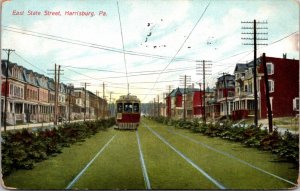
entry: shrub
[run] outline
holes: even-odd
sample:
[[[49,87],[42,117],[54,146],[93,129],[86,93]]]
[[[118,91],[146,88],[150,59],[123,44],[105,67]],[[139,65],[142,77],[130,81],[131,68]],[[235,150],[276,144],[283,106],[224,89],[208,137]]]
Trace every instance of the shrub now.
[[[57,154],[62,152],[62,147],[69,146],[74,143],[79,141],[83,141],[87,138],[99,131],[107,128],[112,126],[115,122],[115,118],[111,118],[106,120],[101,120],[91,121],[79,123],[66,123],[56,128],[39,129],[35,131],[29,131],[28,129],[24,129],[15,131],[2,132],[2,172],[4,176],[8,175],[13,171],[19,169],[30,169],[34,168],[35,163],[46,159],[50,156],[53,156]]]
[[[272,133],[268,133],[266,128],[262,130],[260,125],[258,128],[253,125],[248,127],[244,124],[233,125],[232,121],[226,120],[221,123],[221,122],[205,124],[204,123],[200,123],[198,119],[194,119],[192,122],[188,121],[185,121],[181,119],[177,120],[169,119],[168,121],[168,125],[171,125],[177,128],[183,128],[190,129],[196,133],[201,133],[211,137],[219,137],[233,141],[240,142],[245,145],[249,147],[255,147],[266,151],[270,151],[278,155],[280,159],[284,159],[295,164],[295,165],[299,165],[299,135],[295,135],[287,131],[282,135],[280,135],[276,128]]]

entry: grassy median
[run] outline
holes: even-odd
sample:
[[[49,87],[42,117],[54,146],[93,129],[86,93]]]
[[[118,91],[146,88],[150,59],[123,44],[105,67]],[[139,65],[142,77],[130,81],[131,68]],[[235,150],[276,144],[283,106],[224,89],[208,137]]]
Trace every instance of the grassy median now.
[[[226,188],[237,189],[280,189],[293,187],[293,185],[273,177],[265,173],[259,171],[234,159],[211,150],[194,142],[197,141],[204,143],[214,148],[227,153],[254,165],[271,173],[277,175],[295,183],[297,179],[297,169],[293,168],[293,164],[277,161],[275,156],[269,152],[265,152],[252,148],[245,147],[239,143],[232,142],[216,138],[211,138],[197,133],[193,133],[188,130],[180,129],[157,123],[149,120],[145,120],[146,123],[175,147],[182,152],[200,166],[208,173],[220,181]],[[176,134],[177,133],[187,136],[195,141],[189,140]]]
[[[102,147],[115,133],[112,128],[107,130],[100,132],[90,138],[86,139],[85,142],[81,142],[71,145],[71,147],[63,148],[62,153],[55,157],[51,157],[47,160],[37,163],[35,168],[31,170],[19,170],[11,174],[4,179],[4,184],[7,186],[16,188],[21,189],[64,189],[72,180],[84,167],[94,156]]]

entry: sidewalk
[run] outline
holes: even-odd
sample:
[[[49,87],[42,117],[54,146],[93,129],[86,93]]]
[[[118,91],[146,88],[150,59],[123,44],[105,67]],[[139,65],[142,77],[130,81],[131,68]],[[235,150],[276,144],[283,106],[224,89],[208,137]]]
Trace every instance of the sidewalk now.
[[[288,130],[290,133],[295,134],[299,134],[299,126],[297,130],[295,128],[295,130],[287,128],[280,127],[276,125],[273,125],[273,129],[274,131],[277,127],[277,131],[281,134],[285,134],[283,133]],[[258,123],[261,124],[262,124],[262,129],[267,128],[267,129],[269,128],[268,124],[268,120],[266,119],[261,119],[263,120],[259,120]]]
[[[30,123],[21,125],[7,126],[6,129],[7,131],[20,129],[27,128],[31,128],[29,129],[36,128],[50,128],[48,127],[52,128],[54,127],[54,123],[52,122],[45,122],[43,123]],[[73,122],[80,122],[85,120],[72,120],[74,121],[70,121]],[[4,131],[4,127],[2,125],[1,128],[1,132]],[[58,121],[58,125],[60,125],[63,123],[59,122]],[[90,120],[94,120],[92,119],[86,119],[86,121]],[[68,123],[68,121],[65,122]]]

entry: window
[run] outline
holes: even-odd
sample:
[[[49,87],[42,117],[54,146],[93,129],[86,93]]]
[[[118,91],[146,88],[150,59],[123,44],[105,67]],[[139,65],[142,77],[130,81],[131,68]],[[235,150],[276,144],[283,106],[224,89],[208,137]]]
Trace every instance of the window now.
[[[274,92],[274,81],[272,80],[268,80],[269,92]]]
[[[267,74],[270,75],[274,74],[274,65],[272,63],[268,63],[266,64],[267,66]]]
[[[124,103],[124,111],[127,112],[132,112],[132,103]]]
[[[118,103],[117,106],[117,112],[120,113],[123,111],[123,104],[122,103]]]
[[[14,87],[11,83],[9,89],[10,95],[13,95],[13,89]]]
[[[299,98],[294,98],[293,101],[293,110],[295,111],[299,111]]]
[[[139,112],[139,103],[134,103],[133,106],[133,112]]]

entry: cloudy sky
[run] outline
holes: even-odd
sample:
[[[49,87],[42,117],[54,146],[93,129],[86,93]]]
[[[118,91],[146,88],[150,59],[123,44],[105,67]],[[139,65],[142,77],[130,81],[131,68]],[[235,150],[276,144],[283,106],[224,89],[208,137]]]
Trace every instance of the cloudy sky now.
[[[14,49],[15,53],[11,54],[10,60],[27,68],[50,77],[55,63],[61,65],[63,72],[60,80],[66,84],[72,83],[78,88],[85,82],[89,83],[88,90],[103,93],[103,82],[105,86],[105,94],[109,100],[110,91],[113,99],[127,93],[127,83],[129,83],[129,93],[137,95],[144,102],[148,102],[168,91],[169,86],[175,88],[181,85],[180,77],[186,75],[191,77],[191,83],[199,84],[203,82],[201,75],[196,75],[196,62],[204,60],[209,61],[207,67],[211,72],[206,77],[207,86],[213,87],[217,78],[222,72],[233,73],[236,63],[243,63],[253,60],[253,46],[242,44],[247,43],[251,44],[252,40],[242,40],[241,37],[252,38],[252,35],[242,35],[243,31],[251,34],[252,30],[240,29],[244,27],[253,27],[251,23],[240,23],[244,21],[267,21],[267,24],[257,24],[261,29],[257,31],[268,35],[258,35],[262,40],[257,43],[269,45],[258,45],[258,56],[265,52],[267,56],[280,57],[286,52],[289,59],[299,59],[299,3],[295,0],[151,0],[59,0],[11,0],[3,4],[2,13],[2,48]],[[7,55],[2,51],[2,59],[6,59]]]

